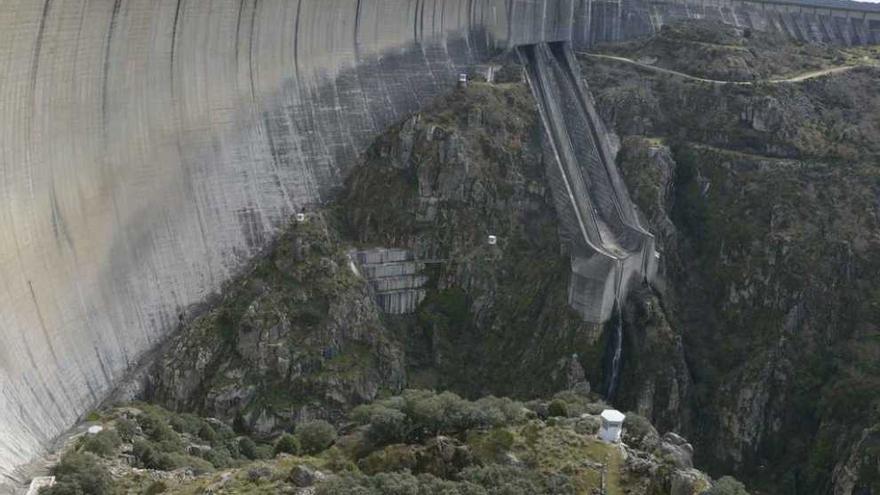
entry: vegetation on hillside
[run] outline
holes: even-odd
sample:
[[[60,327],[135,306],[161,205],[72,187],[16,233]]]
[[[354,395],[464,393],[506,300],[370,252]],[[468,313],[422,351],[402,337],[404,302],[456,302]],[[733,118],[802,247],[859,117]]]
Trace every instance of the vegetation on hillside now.
[[[315,493],[479,495],[591,494],[604,483],[609,494],[638,493],[668,493],[668,487],[679,466],[664,456],[661,446],[642,439],[658,435],[648,423],[634,415],[628,422],[627,439],[635,451],[597,441],[598,413],[606,406],[587,396],[571,393],[561,394],[551,401],[536,401],[525,404],[505,398],[487,397],[471,402],[449,392],[409,391],[354,409],[339,429],[323,421],[304,421],[272,441],[242,435],[218,420],[170,412],[159,407],[137,403],[99,411],[93,423],[105,428],[96,435],[85,433],[74,439],[52,471],[59,483],[41,493],[45,495],[94,494],[298,493],[303,488],[314,487]],[[695,487],[709,488],[708,479],[694,478]],[[624,457],[641,459],[637,466],[624,461]]]

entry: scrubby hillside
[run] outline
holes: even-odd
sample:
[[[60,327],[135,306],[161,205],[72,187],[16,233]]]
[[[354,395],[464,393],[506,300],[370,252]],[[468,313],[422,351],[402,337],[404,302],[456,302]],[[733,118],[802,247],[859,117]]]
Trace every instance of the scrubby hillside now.
[[[659,435],[644,418],[630,416],[625,423],[626,447],[604,443],[596,438],[604,405],[584,395],[564,394],[552,400],[523,403],[489,396],[472,402],[452,394],[410,390],[402,394],[354,409],[339,429],[323,421],[300,422],[292,434],[284,433],[273,439],[254,439],[214,419],[174,413],[140,402],[95,413],[89,426],[103,428],[98,434],[85,433],[73,438],[54,471],[58,484],[42,495],[91,494],[268,494],[457,495],[505,494],[510,495],[621,493],[693,495],[711,488],[712,480],[692,467],[692,446],[675,434]],[[716,490],[736,483],[725,479]]]

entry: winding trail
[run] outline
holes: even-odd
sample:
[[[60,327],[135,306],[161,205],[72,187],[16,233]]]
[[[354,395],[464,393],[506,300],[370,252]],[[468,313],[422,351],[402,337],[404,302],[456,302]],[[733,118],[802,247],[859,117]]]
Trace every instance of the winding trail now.
[[[846,65],[811,71],[787,78],[758,80],[754,81],[731,81],[702,78],[685,73],[644,63],[628,58],[610,55],[582,52],[577,52],[578,55],[604,60],[609,60],[629,64],[651,71],[670,75],[696,81],[713,84],[726,85],[740,85],[744,86],[760,84],[776,84],[795,83],[828,75],[845,72],[860,67],[875,66],[866,64],[858,65]]]

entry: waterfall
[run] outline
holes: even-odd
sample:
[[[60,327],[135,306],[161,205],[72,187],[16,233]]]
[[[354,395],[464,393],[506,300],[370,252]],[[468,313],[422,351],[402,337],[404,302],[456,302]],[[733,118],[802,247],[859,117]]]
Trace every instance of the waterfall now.
[[[611,373],[606,395],[607,400],[612,400],[617,390],[622,355],[623,333],[623,324],[622,315],[618,308],[617,314],[613,344],[614,346],[611,367]]]

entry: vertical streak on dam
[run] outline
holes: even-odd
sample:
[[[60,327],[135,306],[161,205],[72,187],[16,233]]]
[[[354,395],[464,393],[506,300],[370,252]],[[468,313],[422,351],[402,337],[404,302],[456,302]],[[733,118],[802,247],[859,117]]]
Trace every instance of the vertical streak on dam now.
[[[32,458],[101,399],[143,353],[155,345],[177,324],[180,312],[214,292],[274,237],[295,209],[327,200],[368,142],[390,124],[453,87],[459,72],[516,43],[570,38],[572,2],[568,0],[8,0],[0,13],[0,119],[2,123],[0,233],[0,480],[13,478],[15,467]]]

